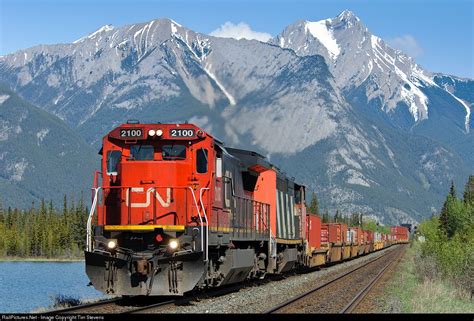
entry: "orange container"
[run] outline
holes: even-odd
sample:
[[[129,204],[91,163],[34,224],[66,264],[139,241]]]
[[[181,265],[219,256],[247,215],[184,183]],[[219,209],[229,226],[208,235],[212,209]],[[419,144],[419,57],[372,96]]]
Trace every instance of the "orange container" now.
[[[322,225],[321,223],[321,243],[329,243],[329,225],[327,223],[323,223]]]
[[[353,243],[356,244],[364,244],[364,239],[363,230],[359,227],[350,227],[350,229],[354,231],[354,238]]]
[[[359,245],[361,245],[365,244],[366,240],[366,237],[365,232],[362,228],[361,230],[361,234],[360,234],[361,236],[359,241]]]
[[[327,238],[329,243],[333,243],[342,244],[347,242],[347,232],[348,228],[346,224],[340,223],[325,223],[321,225],[323,226],[327,226],[327,231],[328,236]],[[322,241],[323,239],[323,234],[322,236]]]
[[[403,241],[408,242],[409,236],[408,228],[400,226],[392,226],[391,229],[391,234],[395,241]]]
[[[315,248],[320,248],[321,246],[321,218],[318,216],[314,214],[309,214],[307,217],[307,235],[309,246]]]
[[[366,244],[367,243],[373,243],[374,239],[374,232],[372,231],[364,231],[365,237]]]

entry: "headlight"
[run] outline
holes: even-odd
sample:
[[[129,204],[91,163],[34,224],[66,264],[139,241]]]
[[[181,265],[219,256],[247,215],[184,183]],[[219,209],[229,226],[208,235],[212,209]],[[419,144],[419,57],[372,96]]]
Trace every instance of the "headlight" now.
[[[150,136],[154,136],[156,132],[154,131],[156,130],[151,129],[150,131],[149,129],[148,135]]]
[[[159,130],[156,130],[156,136],[161,137],[163,135],[163,131],[161,129],[157,129]]]
[[[170,240],[169,245],[170,249],[175,250],[179,247],[179,241],[175,239],[171,239],[173,240]]]
[[[107,243],[107,248],[111,250],[115,249],[117,246],[117,241],[115,240],[109,240]]]

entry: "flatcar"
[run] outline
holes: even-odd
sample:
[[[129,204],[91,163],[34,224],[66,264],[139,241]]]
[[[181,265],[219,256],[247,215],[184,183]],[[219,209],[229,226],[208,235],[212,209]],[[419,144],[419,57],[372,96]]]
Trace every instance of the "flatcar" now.
[[[263,278],[268,274],[277,274],[298,268],[308,268],[349,259],[374,251],[374,235],[357,227],[349,228],[344,223],[322,224],[320,217],[306,212],[305,197],[305,186],[295,181],[257,152],[227,147],[216,138],[194,124],[142,124],[134,121],[118,126],[103,137],[101,151],[101,171],[95,173],[92,204],[88,220],[85,256],[86,272],[93,286],[103,293],[127,296],[142,295],[166,296],[183,294],[194,289],[222,286],[254,278]],[[378,242],[377,249],[388,246],[388,243]]]

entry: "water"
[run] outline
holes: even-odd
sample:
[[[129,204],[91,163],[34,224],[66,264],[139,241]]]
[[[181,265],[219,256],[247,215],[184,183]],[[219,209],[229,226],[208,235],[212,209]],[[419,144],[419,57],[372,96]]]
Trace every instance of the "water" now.
[[[59,294],[80,299],[92,299],[104,296],[92,287],[85,286],[90,282],[85,273],[85,267],[84,262],[0,262],[0,313],[27,313],[42,307],[47,307],[53,305],[53,298]]]

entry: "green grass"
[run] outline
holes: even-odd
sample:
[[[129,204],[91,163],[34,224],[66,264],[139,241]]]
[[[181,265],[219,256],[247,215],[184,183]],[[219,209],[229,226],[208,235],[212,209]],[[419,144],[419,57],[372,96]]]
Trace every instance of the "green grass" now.
[[[424,269],[420,265],[428,265],[432,263],[420,260],[417,254],[420,250],[420,245],[416,242],[408,249],[400,263],[397,271],[392,279],[388,284],[386,288],[386,311],[392,312],[411,313],[474,313],[474,300],[470,298],[470,294],[456,287],[446,280],[442,279],[441,277],[429,278],[421,276],[419,271]]]

